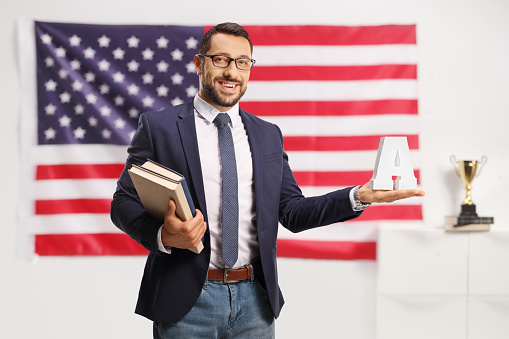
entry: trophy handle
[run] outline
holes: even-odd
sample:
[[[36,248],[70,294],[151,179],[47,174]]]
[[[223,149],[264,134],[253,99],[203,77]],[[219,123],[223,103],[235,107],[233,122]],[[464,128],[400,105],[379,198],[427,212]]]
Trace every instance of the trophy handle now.
[[[453,154],[450,158],[451,163],[452,163],[455,170],[458,176],[460,176],[458,164],[456,160],[456,158]]]
[[[487,162],[487,158],[486,156],[482,156],[481,161],[480,160],[478,170],[476,176],[476,177],[480,175],[482,169],[486,163]]]

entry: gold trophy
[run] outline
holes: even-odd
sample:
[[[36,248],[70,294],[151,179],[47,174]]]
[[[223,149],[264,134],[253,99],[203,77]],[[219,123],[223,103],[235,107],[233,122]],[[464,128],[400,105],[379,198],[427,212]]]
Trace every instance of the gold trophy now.
[[[455,168],[457,174],[463,181],[465,185],[466,194],[461,206],[461,212],[454,226],[455,227],[470,225],[488,225],[493,223],[493,217],[478,217],[476,210],[476,205],[473,203],[471,194],[472,188],[472,183],[475,177],[479,175],[483,166],[485,165],[487,160],[486,156],[482,156],[481,161],[473,160],[464,160],[456,161],[456,156],[451,156],[450,160]]]

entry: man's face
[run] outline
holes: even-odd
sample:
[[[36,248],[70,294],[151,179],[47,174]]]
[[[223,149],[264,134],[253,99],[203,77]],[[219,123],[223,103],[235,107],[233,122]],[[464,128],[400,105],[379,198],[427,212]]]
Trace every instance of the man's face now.
[[[241,98],[244,94],[247,88],[247,84],[249,79],[250,71],[242,71],[237,68],[233,60],[227,68],[218,68],[213,65],[211,58],[195,56],[194,60],[197,71],[200,78],[200,97],[220,111],[225,112],[235,105]],[[234,58],[251,58],[251,48],[248,40],[243,37],[233,36],[219,33],[212,36],[211,41],[211,46],[206,54],[211,55],[222,55]]]

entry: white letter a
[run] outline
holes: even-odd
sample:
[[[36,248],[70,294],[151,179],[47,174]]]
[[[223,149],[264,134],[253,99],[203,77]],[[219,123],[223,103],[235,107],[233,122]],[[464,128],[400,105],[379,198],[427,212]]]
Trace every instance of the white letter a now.
[[[415,177],[411,161],[410,151],[406,137],[382,137],[380,143],[378,151],[372,179],[370,181],[370,189],[375,190],[409,189],[417,187],[417,180]],[[396,180],[392,181],[395,175]]]

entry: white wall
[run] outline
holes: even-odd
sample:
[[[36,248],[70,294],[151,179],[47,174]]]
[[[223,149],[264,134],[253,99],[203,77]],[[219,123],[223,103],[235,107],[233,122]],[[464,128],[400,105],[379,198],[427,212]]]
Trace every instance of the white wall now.
[[[18,230],[16,211],[20,197],[18,190],[19,171],[18,118],[22,94],[20,90],[15,49],[15,19],[23,18],[51,21],[94,23],[119,23],[204,25],[233,20],[243,24],[417,24],[419,56],[418,68],[420,117],[421,121],[422,185],[428,194],[423,204],[426,227],[440,227],[444,216],[458,213],[463,189],[449,162],[449,156],[478,159],[483,155],[488,156],[488,162],[481,176],[475,180],[473,193],[480,215],[495,217],[495,229],[509,228],[509,214],[503,211],[509,201],[505,194],[503,183],[508,181],[509,156],[505,148],[509,143],[509,134],[505,132],[509,124],[509,62],[509,19],[509,3],[505,0],[315,0],[253,1],[248,11],[236,10],[234,2],[224,2],[223,8],[215,1],[146,1],[94,0],[81,1],[59,0],[4,0],[0,6],[0,73],[2,77],[0,88],[2,129],[0,135],[4,165],[0,173],[4,180],[0,202],[3,241],[0,247],[0,338],[145,338],[151,335],[151,322],[132,314],[145,259],[128,257],[86,258],[40,258],[31,262],[17,256]],[[280,259],[281,286],[287,301],[277,325],[278,338],[334,338],[369,339],[375,337],[376,266],[373,262],[342,262]]]

